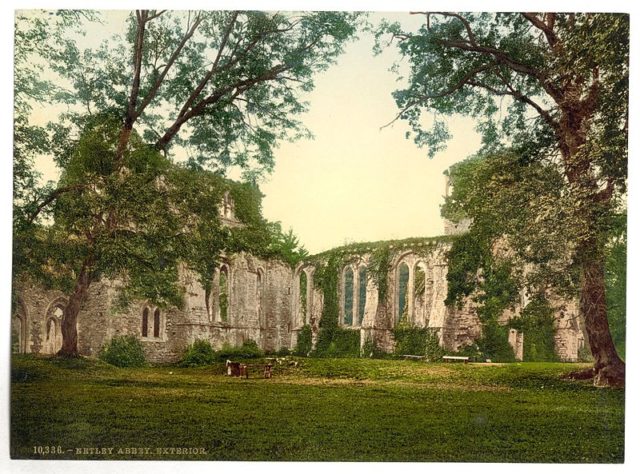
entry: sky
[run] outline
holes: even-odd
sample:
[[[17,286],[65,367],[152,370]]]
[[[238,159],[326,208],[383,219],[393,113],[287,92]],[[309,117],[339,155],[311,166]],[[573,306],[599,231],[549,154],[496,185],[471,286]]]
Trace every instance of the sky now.
[[[317,253],[346,243],[441,235],[444,227],[438,211],[445,192],[444,171],[452,164],[466,157],[478,149],[480,141],[472,120],[460,117],[450,117],[449,122],[453,137],[447,149],[429,160],[426,149],[419,149],[405,134],[409,126],[400,120],[387,127],[381,128],[394,119],[399,111],[391,95],[401,84],[396,73],[388,71],[399,56],[393,44],[376,57],[373,53],[373,36],[363,31],[356,41],[349,43],[335,65],[315,76],[316,87],[312,92],[300,94],[309,104],[308,111],[301,118],[315,138],[282,143],[275,151],[275,170],[259,184],[264,194],[263,214],[269,221],[280,221],[285,230],[291,228],[309,252]],[[125,11],[103,12],[104,25],[91,25],[91,32],[78,40],[79,48],[94,47],[114,33],[123,33]],[[385,14],[373,13],[368,20],[375,25],[384,17],[414,29],[422,23],[424,16],[405,13]],[[37,162],[45,180],[57,179],[58,173],[50,157],[43,156]],[[43,124],[52,119],[58,109],[35,107],[34,122]]]
[[[449,121],[453,136],[448,149],[431,159],[427,158],[427,149],[420,149],[404,136],[409,126],[400,121],[381,129],[395,117],[399,111],[390,93],[399,87],[398,76],[388,70],[398,57],[394,46],[377,56],[372,54],[373,38],[364,32],[357,41],[348,45],[336,65],[317,77],[315,90],[307,96],[311,111],[302,119],[315,135],[315,139],[282,144],[276,152],[276,170],[261,188],[264,193],[264,216],[271,220],[282,221],[283,226],[292,228],[307,248],[313,253],[350,242],[370,241],[440,235],[444,232],[439,210],[445,191],[444,171],[452,164],[479,149],[480,141],[472,120],[453,116]],[[420,24],[422,18],[406,14],[383,15],[410,26]],[[375,13],[368,19],[376,24],[384,16]]]

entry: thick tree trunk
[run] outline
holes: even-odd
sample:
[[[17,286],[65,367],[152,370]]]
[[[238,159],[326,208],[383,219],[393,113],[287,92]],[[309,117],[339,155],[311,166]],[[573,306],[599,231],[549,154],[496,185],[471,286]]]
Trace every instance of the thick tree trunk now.
[[[61,325],[61,329],[63,340],[62,346],[57,355],[61,357],[79,357],[78,346],[77,319],[80,311],[87,297],[88,291],[91,281],[89,274],[88,266],[85,262],[77,279],[74,290],[63,313],[63,317]]]
[[[588,261],[583,264],[582,287],[580,302],[581,311],[585,319],[585,325],[592,353],[595,360],[594,367],[594,385],[599,386],[613,386],[620,387],[625,385],[625,365],[618,355],[613,342],[608,324],[605,291],[604,264],[599,261]]]

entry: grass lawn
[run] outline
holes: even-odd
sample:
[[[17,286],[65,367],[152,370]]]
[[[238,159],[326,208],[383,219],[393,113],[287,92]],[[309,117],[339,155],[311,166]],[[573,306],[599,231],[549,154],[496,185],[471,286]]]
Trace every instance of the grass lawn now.
[[[584,462],[622,463],[624,456],[624,390],[593,388],[589,382],[560,380],[561,374],[582,367],[576,364],[528,363],[497,365],[463,364],[430,364],[410,361],[351,359],[301,359],[300,367],[276,367],[273,379],[251,378],[247,380],[225,377],[223,364],[197,368],[160,367],[139,369],[119,369],[94,360],[65,361],[19,356],[12,360],[11,453],[13,458],[52,459],[141,459],[367,461]],[[184,454],[168,448],[193,448],[197,454]],[[87,448],[104,448],[105,454],[93,452]],[[131,448],[146,448],[132,454]]]

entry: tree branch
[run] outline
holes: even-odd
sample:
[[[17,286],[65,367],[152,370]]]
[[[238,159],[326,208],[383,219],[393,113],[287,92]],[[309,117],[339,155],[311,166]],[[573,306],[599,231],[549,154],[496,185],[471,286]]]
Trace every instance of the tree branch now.
[[[545,109],[523,93],[512,86],[508,79],[503,76],[499,71],[497,75],[509,91],[509,95],[513,96],[515,99],[527,104],[534,108],[543,119],[557,132],[559,131],[560,127],[557,121],[553,119],[549,111]]]
[[[549,23],[548,24],[538,17],[537,13],[526,12],[528,13],[522,13],[522,16],[526,18],[530,23],[543,32],[546,38],[549,45],[554,49],[558,44],[558,38],[553,29],[553,27],[555,24],[555,14],[547,14],[550,15],[548,18]]]
[[[183,105],[178,115],[178,118],[182,117],[190,108],[195,100],[210,80],[217,68],[223,51],[228,41],[230,34],[240,12],[235,11],[225,29],[222,40],[213,64],[211,68],[190,95]]]
[[[439,15],[447,17],[452,17],[457,19],[463,23],[469,39],[469,42],[474,45],[477,45],[475,34],[473,32],[469,21],[459,14],[452,12],[410,12],[410,14],[421,14],[425,15],[429,19],[430,15]]]
[[[136,108],[140,87],[140,81],[144,41],[145,29],[148,16],[148,11],[144,10],[138,10],[136,13],[137,22],[136,39],[134,47],[134,56],[133,54],[134,70],[133,79],[128,102],[127,113],[125,119],[125,127],[132,127],[135,120]]]
[[[549,95],[560,105],[563,100],[563,96],[560,90],[551,83],[543,72],[532,68],[510,56],[506,52],[496,48],[479,44],[468,20],[456,13],[450,12],[413,12],[426,15],[438,15],[455,18],[462,22],[468,35],[469,40],[438,40],[442,45],[467,51],[490,55],[494,57],[499,64],[503,64],[517,72],[528,75],[538,80],[540,84]],[[551,27],[545,25],[546,30]]]
[[[235,94],[231,95],[233,99],[253,86],[259,83],[275,79],[283,72],[287,71],[290,67],[283,64],[279,64],[262,74],[252,78],[238,81],[225,87],[217,89],[211,94],[200,101],[184,114],[176,119],[172,125],[168,128],[163,136],[155,144],[156,149],[165,150],[167,145],[179,131],[183,124],[192,118],[201,115],[206,111],[207,107],[215,104],[219,101],[226,95],[236,90]]]
[[[49,194],[37,207],[28,217],[28,222],[32,223],[42,210],[57,199],[61,195],[65,193],[82,189],[87,186],[83,184],[75,184],[56,189]]]
[[[199,14],[195,19],[190,29],[186,32],[181,41],[172,54],[167,63],[163,68],[162,72],[158,77],[147,95],[135,113],[134,121],[140,116],[149,104],[155,97],[169,70],[175,62],[184,47],[190,38],[191,38],[202,21],[202,18]]]

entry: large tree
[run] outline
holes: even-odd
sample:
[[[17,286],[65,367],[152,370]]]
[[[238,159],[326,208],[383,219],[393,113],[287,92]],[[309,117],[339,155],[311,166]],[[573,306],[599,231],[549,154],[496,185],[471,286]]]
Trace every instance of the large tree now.
[[[628,77],[629,17],[621,14],[578,14],[530,13],[480,14],[441,12],[415,12],[425,17],[425,24],[415,32],[405,31],[397,24],[384,24],[378,32],[379,39],[390,34],[410,66],[408,86],[394,93],[400,110],[398,117],[410,122],[417,144],[429,146],[431,156],[440,149],[449,136],[443,115],[464,114],[477,118],[485,152],[495,151],[507,146],[517,153],[520,162],[552,167],[559,171],[557,202],[549,202],[529,213],[534,221],[512,233],[555,230],[540,224],[554,222],[547,215],[552,213],[563,229],[570,229],[572,243],[559,249],[568,266],[578,271],[578,291],[590,346],[595,360],[594,371],[596,385],[619,385],[624,383],[624,364],[617,354],[609,331],[605,293],[605,249],[611,233],[612,220],[626,194],[628,115]],[[541,176],[537,169],[532,172],[510,175],[525,180]],[[432,114],[431,123],[423,117],[424,112]],[[528,204],[512,202],[510,206]]]
[[[295,14],[234,11],[178,12],[140,10],[129,15],[126,36],[113,38],[92,49],[80,49],[75,32],[39,39],[51,41],[51,48],[39,58],[57,75],[54,99],[69,106],[50,126],[47,151],[53,153],[62,175],[56,186],[36,199],[17,201],[15,268],[22,273],[43,279],[68,291],[68,303],[64,311],[62,325],[63,344],[59,355],[77,356],[77,316],[87,298],[90,285],[104,276],[121,282],[125,295],[145,297],[172,304],[179,300],[177,278],[180,262],[194,265],[204,275],[222,248],[235,249],[252,240],[247,234],[264,241],[265,224],[231,232],[221,227],[215,213],[225,188],[217,177],[233,164],[245,170],[248,178],[273,168],[273,149],[279,140],[308,133],[296,117],[306,109],[299,94],[313,87],[313,74],[329,66],[356,31],[357,14],[324,12]],[[58,24],[56,14],[37,18],[22,18],[16,29],[30,30],[35,22]],[[188,152],[187,164],[181,167],[172,161],[173,144]],[[80,25],[80,33],[91,34],[91,25]],[[259,208],[245,209],[255,218]],[[217,173],[193,173],[204,168]]]

